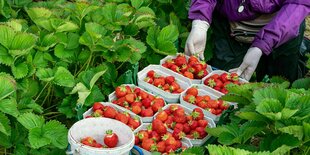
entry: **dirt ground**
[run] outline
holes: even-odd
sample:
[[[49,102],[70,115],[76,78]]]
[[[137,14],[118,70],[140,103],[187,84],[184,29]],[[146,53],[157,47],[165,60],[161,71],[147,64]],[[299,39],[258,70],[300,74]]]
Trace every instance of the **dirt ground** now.
[[[306,20],[306,29],[305,36],[310,39],[310,16],[308,16]]]

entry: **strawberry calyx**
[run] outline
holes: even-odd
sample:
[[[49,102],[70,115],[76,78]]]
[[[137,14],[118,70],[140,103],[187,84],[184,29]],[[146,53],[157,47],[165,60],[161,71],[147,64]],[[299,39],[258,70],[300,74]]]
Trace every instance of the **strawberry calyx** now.
[[[199,117],[200,115],[200,113],[199,112],[193,111],[191,114],[191,116],[195,119]]]
[[[192,134],[192,135],[194,139],[198,139],[200,136],[200,134],[196,131],[195,130]]]
[[[107,130],[106,133],[108,135],[112,135],[113,134],[113,130]]]
[[[196,100],[195,96],[191,95],[188,100],[189,103],[194,104]]]
[[[208,86],[213,87],[217,86],[216,85],[216,83],[214,79],[209,79],[208,82]]]
[[[162,136],[162,140],[166,141],[170,136],[166,134]]]

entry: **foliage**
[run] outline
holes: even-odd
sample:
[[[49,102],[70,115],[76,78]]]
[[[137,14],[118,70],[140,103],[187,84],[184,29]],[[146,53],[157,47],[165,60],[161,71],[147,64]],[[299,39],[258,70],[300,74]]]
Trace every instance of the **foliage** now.
[[[238,101],[238,110],[237,108],[232,116],[234,121],[233,121],[224,125],[206,129],[209,134],[218,138],[218,143],[222,144],[227,146],[213,146],[211,145],[207,147],[210,154],[280,154],[284,154],[290,152],[293,154],[309,154],[309,148],[310,100],[310,90],[289,88],[289,83],[286,81],[272,79],[277,83],[266,84],[268,83],[251,83],[240,86],[232,85],[228,86],[229,93],[221,98],[232,102]]]
[[[175,1],[125,0],[109,0],[105,1],[95,0],[79,0],[75,1],[55,0],[34,2],[29,0],[20,0],[16,1],[0,0],[0,108],[0,153],[31,154],[63,154],[67,146],[67,129],[80,118],[82,113],[95,102],[105,100],[115,87],[121,83],[134,82],[134,75],[137,70],[151,63],[157,63],[163,57],[183,50],[185,41],[189,30],[190,22],[187,18],[189,2],[180,0]]]

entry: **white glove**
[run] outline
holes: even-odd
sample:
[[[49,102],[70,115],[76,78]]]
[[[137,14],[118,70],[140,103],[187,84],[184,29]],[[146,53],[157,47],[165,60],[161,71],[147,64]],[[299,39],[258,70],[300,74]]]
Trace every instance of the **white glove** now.
[[[260,59],[262,55],[262,51],[258,48],[256,47],[253,47],[249,48],[244,58],[242,63],[238,69],[237,72],[238,75],[245,79],[249,81],[254,72],[255,71]]]
[[[187,39],[185,47],[185,54],[190,56],[191,55],[198,55],[201,60],[204,60],[204,53],[207,37],[207,31],[209,27],[210,27],[208,22],[200,20],[195,20],[192,22],[192,26],[191,31]]]

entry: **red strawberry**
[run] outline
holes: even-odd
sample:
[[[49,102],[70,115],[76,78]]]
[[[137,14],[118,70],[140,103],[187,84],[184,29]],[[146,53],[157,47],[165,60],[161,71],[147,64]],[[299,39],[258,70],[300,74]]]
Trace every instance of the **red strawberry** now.
[[[171,105],[169,108],[171,112],[173,112],[180,108],[182,108],[178,105]]]
[[[219,79],[220,77],[220,75],[216,74],[214,74],[210,77],[213,79]]]
[[[196,100],[195,96],[191,95],[187,95],[183,97],[184,101],[188,102],[192,104],[195,104]]]
[[[180,85],[176,82],[172,82],[169,88],[170,88],[170,91],[173,92],[179,89],[180,87]]]
[[[195,72],[196,74],[196,69],[193,67],[189,67],[188,70],[188,72],[192,73],[194,75]]]
[[[154,70],[151,70],[147,72],[147,77],[154,78],[156,74]]]
[[[154,119],[152,123],[152,129],[157,132],[157,133],[161,135],[162,134],[163,134],[167,133],[167,128],[165,127],[163,122],[157,119]]]
[[[195,120],[200,120],[204,118],[204,116],[203,112],[200,108],[197,108],[193,109],[193,110],[191,114]]]
[[[197,126],[198,128],[198,122],[194,120],[188,122],[191,129],[194,130]]]
[[[177,148],[181,148],[182,146],[182,142],[179,140],[176,141],[176,146]],[[187,135],[183,136],[186,137],[186,136]]]
[[[199,102],[198,101],[196,105],[204,109],[207,108],[207,101],[203,100]]]
[[[220,76],[221,81],[224,82],[231,80],[230,74],[226,73],[222,73]]]
[[[223,87],[223,82],[222,81],[217,79],[216,81],[215,79],[215,86],[221,88]]]
[[[198,127],[194,130],[198,132],[200,136],[199,137],[199,138],[203,138],[208,134],[205,132],[205,128],[203,127]]]
[[[148,93],[144,92],[146,91],[141,90],[139,93],[139,97],[140,95],[141,99],[144,99],[148,97]]]
[[[151,107],[154,112],[156,112],[162,108],[163,107],[161,103],[159,102],[153,102],[152,106]]]
[[[208,73],[205,69],[200,71],[196,74],[196,78],[198,79],[201,79],[208,75]]]
[[[185,55],[181,54],[177,56],[174,61],[176,65],[180,67],[181,66],[187,63],[187,61],[185,57]]]
[[[203,68],[202,64],[198,63],[197,63],[193,65],[193,67],[195,70],[195,72],[196,74],[203,70]]]
[[[176,139],[172,136],[169,136],[169,138],[165,140],[166,145],[174,145],[174,147],[176,143]]]
[[[135,97],[136,98],[134,93],[130,93],[126,95],[125,98],[126,101],[131,104],[132,103],[135,101]]]
[[[134,89],[134,93],[138,95],[141,91],[141,89],[137,87],[135,88]]]
[[[216,86],[215,80],[211,78],[210,79],[206,79],[204,82],[205,85],[212,87],[212,88]]]
[[[160,140],[160,136],[159,135],[156,131],[152,131],[150,135],[150,138],[156,142]]]
[[[144,100],[143,98],[141,102],[142,104],[145,108],[149,108],[151,106],[152,100],[149,98],[145,98]]]
[[[165,104],[165,102],[163,98],[160,98],[158,97],[154,99],[153,102],[154,103],[158,103],[162,108]]]
[[[152,117],[154,114],[153,110],[151,109],[153,108],[149,108],[147,109],[143,109],[141,112],[141,116],[144,117]]]
[[[82,139],[81,142],[83,144],[89,146],[95,146],[96,142],[97,144],[96,140],[91,137],[86,137]]]
[[[198,94],[198,89],[196,87],[192,87],[190,88],[185,92],[189,95],[192,95],[196,97]]]
[[[117,113],[117,112],[114,108],[107,106],[104,108],[103,115],[103,116],[109,118],[113,118],[111,119],[115,118],[115,117]]]
[[[129,118],[128,125],[130,127],[134,129],[138,128],[141,124],[138,118]]]
[[[140,141],[138,134],[139,133],[135,134],[135,145],[137,145],[141,142]]]
[[[185,115],[185,113],[184,108],[179,108],[173,112],[173,115],[176,117],[184,117]]]
[[[229,108],[227,107],[231,106],[226,102],[222,100],[218,100],[219,108],[225,110]]]
[[[184,76],[190,79],[194,79],[194,77],[193,73],[192,73],[188,71],[187,71],[183,73]]]
[[[142,107],[143,106],[141,102],[137,101],[135,103],[134,101],[131,105],[133,108],[133,106],[137,106]]]
[[[94,112],[95,111],[98,110],[103,110],[104,106],[105,105],[103,105],[99,102],[95,102],[92,108]]]
[[[197,57],[192,55],[192,57],[191,55],[188,60],[189,64],[190,62],[195,63],[199,62],[199,61]]]
[[[200,138],[200,135],[197,131],[193,130],[190,132],[192,139],[196,139]]]
[[[166,85],[165,84],[165,79],[163,78],[158,78],[154,79],[154,83],[153,81],[154,86],[158,87]]]
[[[124,123],[125,124],[127,124],[129,119],[126,115],[122,113],[118,113],[117,115],[116,113],[115,119],[120,121]]]
[[[156,145],[152,139],[146,139],[142,141],[142,148],[148,151],[151,151],[152,152],[156,150]]]
[[[168,113],[167,115],[166,111],[161,111],[157,114],[156,119],[162,120],[160,121],[165,122],[168,118]]]
[[[161,153],[164,153],[165,151],[166,146],[164,141],[161,141],[157,143],[156,148],[157,146],[157,151]]]
[[[191,129],[189,123],[188,125],[187,123],[183,125],[183,132],[187,134],[190,133]]]
[[[177,149],[175,145],[169,145],[167,146],[166,144],[166,149],[165,150],[168,154],[172,153]]]
[[[152,79],[154,78],[147,77],[145,79],[144,77],[144,81],[150,84],[152,84],[154,80]]]
[[[95,111],[92,115],[94,117],[101,117],[103,115],[103,111],[99,109]]]
[[[139,106],[135,105],[131,107],[131,111],[135,113],[136,114],[140,114],[142,110],[143,109]]]
[[[113,132],[112,130],[108,130],[107,129],[106,134],[104,137],[104,143],[110,148],[114,148],[118,143],[118,138],[117,134],[113,133]]]
[[[149,135],[147,131],[145,130],[141,130],[138,132],[138,136],[140,140],[140,141],[144,141],[144,140],[149,138]]]
[[[182,126],[184,125],[180,123],[176,123],[175,127],[174,125],[174,130],[179,129],[177,130],[183,131],[184,126]]]
[[[176,65],[172,65],[170,69],[175,72],[180,72],[180,68]]]
[[[173,117],[173,120],[177,123],[182,123],[182,124],[186,122],[186,117],[184,116],[179,116],[177,117]]]
[[[204,61],[199,62],[202,64],[202,68],[205,69],[207,68],[207,63]]]
[[[125,86],[118,86],[117,88],[116,86],[115,93],[116,97],[119,98],[120,98],[126,95],[127,94],[127,90]]]
[[[232,81],[239,81],[239,77],[237,73],[231,73],[230,76]]]
[[[208,121],[206,120],[198,120],[198,126],[201,127],[205,128],[208,124]]]
[[[169,84],[170,84],[175,81],[175,77],[173,76],[169,76],[165,77],[165,82]]]
[[[183,64],[181,67],[180,71],[183,73],[188,70],[188,65],[187,64]]]
[[[229,91],[225,88],[222,88],[220,91],[225,94],[229,93],[227,92]]]
[[[172,134],[175,139],[176,140],[180,140],[186,136],[186,134],[182,131],[177,129],[175,130],[174,130]]]

